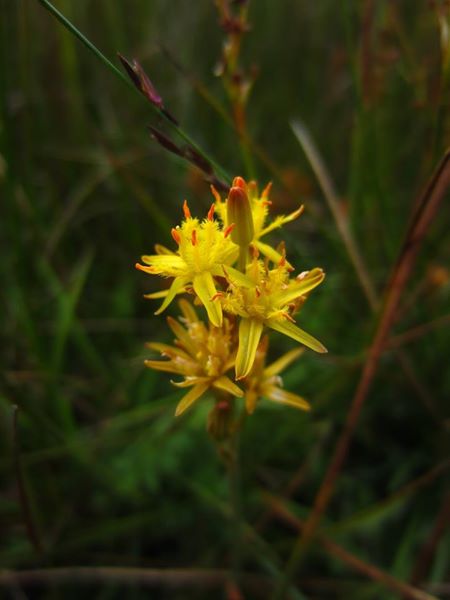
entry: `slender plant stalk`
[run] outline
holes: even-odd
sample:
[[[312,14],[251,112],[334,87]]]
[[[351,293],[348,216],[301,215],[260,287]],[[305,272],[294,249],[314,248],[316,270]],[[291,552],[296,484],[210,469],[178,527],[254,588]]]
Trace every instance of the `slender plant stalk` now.
[[[336,543],[323,534],[318,534],[317,540],[322,547],[331,555],[349,566],[353,569],[381,585],[387,589],[403,595],[402,596],[409,600],[438,600],[437,598],[407,583],[397,579],[388,573],[372,564],[365,561]],[[305,525],[303,521],[298,518],[282,503],[278,500],[269,495],[268,501],[271,508],[280,519],[294,527],[298,531],[302,531]]]
[[[18,436],[18,428],[17,419],[19,408],[15,404],[12,409],[13,413],[12,417],[13,441],[14,467],[16,475],[18,489],[21,508],[26,530],[31,543],[37,553],[41,554],[43,550],[42,544],[34,521],[29,494],[27,488],[20,455],[20,450]]]
[[[288,584],[304,557],[305,552],[317,529],[334,492],[336,482],[346,458],[349,445],[358,421],[362,407],[372,384],[378,365],[379,360],[396,316],[402,292],[411,274],[420,246],[437,211],[450,186],[450,150],[448,150],[433,174],[418,202],[405,238],[404,242],[387,287],[385,300],[377,328],[348,413],[345,425],[315,499],[313,507],[290,556],[287,563],[285,574],[273,596],[274,600],[283,600]]]
[[[131,89],[136,89],[126,75],[122,72],[68,19],[48,0],[37,0],[40,4],[54,16],[70,33],[76,37],[106,66],[123,82]],[[155,105],[150,104],[154,112],[165,120],[167,125],[173,129],[181,139],[188,143],[191,147],[209,162],[224,179],[229,185],[231,182],[231,177],[210,155],[197,145],[183,128],[173,122],[163,111],[158,109]]]
[[[370,306],[374,311],[378,305],[376,292],[366,266],[358,249],[355,240],[349,227],[348,222],[340,207],[338,197],[333,182],[330,177],[321,157],[313,141],[306,128],[301,122],[297,120],[291,123],[291,127],[297,139],[304,151],[319,182],[330,210],[335,220],[336,225],[346,248],[348,254],[352,262]]]
[[[232,565],[233,578],[235,585],[239,588],[241,576],[242,560],[242,509],[241,486],[240,444],[240,438],[239,431],[235,431],[231,440],[231,454],[228,466],[228,470],[230,486],[230,494],[233,522],[233,541],[232,546],[233,550]]]

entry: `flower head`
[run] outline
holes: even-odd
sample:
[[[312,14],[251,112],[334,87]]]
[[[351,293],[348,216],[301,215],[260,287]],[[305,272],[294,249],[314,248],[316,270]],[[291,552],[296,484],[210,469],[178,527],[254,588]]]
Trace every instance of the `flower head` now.
[[[268,337],[264,336],[259,344],[251,371],[244,381],[245,391],[245,404],[247,413],[252,414],[259,399],[264,398],[273,402],[284,404],[303,410],[310,410],[310,405],[305,399],[293,393],[283,389],[283,382],[279,374],[285,369],[304,352],[304,348],[296,348],[288,352],[271,364],[266,367],[266,360],[268,345]]]
[[[175,346],[152,342],[148,344],[149,348],[159,352],[168,359],[164,361],[150,360],[144,361],[147,367],[162,371],[170,372],[185,377],[182,381],[172,383],[176,386],[182,388],[191,387],[189,391],[180,401],[176,410],[176,416],[180,415],[205,393],[209,389],[221,390],[238,397],[243,396],[243,391],[225,374],[234,366],[235,354],[233,347],[233,325],[227,318],[223,319],[222,327],[218,328],[211,324],[207,326],[199,320],[196,311],[190,303],[183,299],[178,302],[183,316],[180,322],[170,317],[166,320],[176,337]]]
[[[268,261],[262,262],[255,257],[247,268],[246,275],[241,277],[238,285],[230,278],[229,292],[221,298],[224,311],[241,317],[239,328],[239,347],[236,360],[236,379],[241,379],[248,374],[253,364],[264,326],[278,331],[320,353],[326,352],[324,346],[317,340],[297,326],[292,316],[303,302],[307,294],[323,281],[325,276],[322,270],[318,268],[302,273],[294,279],[290,278],[291,269],[283,258],[274,269],[268,269]]]
[[[272,222],[266,225],[266,223],[272,203],[269,196],[272,184],[267,184],[260,196],[256,182],[252,181],[247,184],[241,177],[234,179],[232,190],[236,181],[239,180],[239,186],[247,195],[250,205],[253,224],[253,237],[250,241],[251,245],[257,249],[260,253],[276,263],[282,259],[282,254],[268,244],[261,241],[261,238],[270,232],[281,227],[285,224],[294,220],[300,216],[304,209],[303,205],[288,215],[277,215]],[[226,227],[233,223],[230,219],[229,202],[230,198],[228,197],[226,202],[222,201],[220,195],[212,185],[212,190],[215,197],[215,210]]]
[[[213,276],[223,276],[223,267],[232,265],[238,255],[238,248],[229,238],[229,231],[223,229],[214,218],[214,205],[210,210],[206,219],[202,221],[192,217],[186,201],[183,206],[185,218],[180,226],[172,229],[172,235],[178,246],[177,251],[173,252],[164,248],[158,247],[159,253],[152,255],[145,255],[141,257],[143,264],[136,264],[137,268],[147,273],[174,278],[169,290],[164,293],[148,294],[148,298],[165,296],[163,303],[155,314],[159,314],[167,308],[177,294],[184,292],[191,286],[198,297],[207,310],[208,316],[212,324],[218,327],[222,324],[222,312],[220,303],[215,298],[218,291]]]

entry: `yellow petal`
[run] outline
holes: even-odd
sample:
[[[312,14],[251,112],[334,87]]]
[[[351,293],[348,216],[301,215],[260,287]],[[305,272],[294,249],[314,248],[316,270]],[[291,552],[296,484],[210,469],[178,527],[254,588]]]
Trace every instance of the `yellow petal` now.
[[[303,295],[309,292],[320,284],[325,279],[325,274],[321,268],[314,268],[300,280],[294,280],[289,286],[287,290],[277,295],[276,301],[284,305],[289,303]]]
[[[185,261],[180,256],[174,255],[146,255],[141,257],[141,260],[146,264],[151,266],[154,270],[154,274],[166,274],[169,276],[176,276],[181,274],[186,271],[187,267]]]
[[[275,386],[271,386],[266,389],[264,395],[268,400],[278,403],[289,405],[299,409],[308,411],[311,410],[311,406],[304,398]]]
[[[146,347],[156,351],[171,358],[177,356],[182,358],[185,360],[192,360],[190,356],[185,352],[181,349],[177,347],[162,343],[154,342],[145,343]]]
[[[218,272],[214,274],[221,276],[225,276],[228,281],[234,285],[249,288],[255,285],[253,281],[243,273],[232,267],[228,266],[222,266],[222,273]]]
[[[254,244],[259,251],[270,260],[275,264],[278,264],[282,259],[284,257],[273,248],[269,245],[259,241],[255,241]],[[287,262],[286,265],[290,266]]]
[[[210,300],[217,292],[211,273],[205,271],[205,272],[195,275],[193,282],[194,290],[207,311],[209,319],[214,326],[219,327],[222,325],[222,307],[218,300]]]
[[[299,217],[303,213],[304,207],[302,204],[296,211],[294,211],[288,215],[281,215],[275,218],[273,222],[261,231],[260,236],[261,237],[273,230],[281,227],[285,224],[294,220]]]
[[[147,294],[143,294],[145,295],[143,297],[147,299],[156,299],[165,298],[170,290],[167,289],[156,292]]]
[[[188,322],[193,323],[198,321],[199,320],[196,312],[194,308],[190,302],[185,299],[180,299],[179,304],[182,313]]]
[[[269,378],[279,374],[284,370],[304,352],[304,348],[296,348],[288,352],[264,369],[264,377]]]
[[[216,379],[215,379],[213,383],[213,387],[227,392],[237,397],[241,397],[244,395],[242,390],[226,376],[222,376]]]
[[[175,386],[181,388],[192,387],[190,386],[196,385],[201,383],[205,383],[210,381],[210,378],[208,377],[186,376],[184,380],[179,382],[178,382],[171,380],[171,383]]]
[[[188,280],[182,277],[176,277],[173,281],[171,285],[163,302],[159,308],[154,314],[157,315],[161,314],[170,304],[177,294],[184,292],[186,284]]]
[[[176,320],[169,316],[167,318],[167,322],[169,326],[175,335],[182,344],[185,349],[191,356],[195,357],[197,353],[197,348],[194,343],[192,339],[189,335],[186,329]]]
[[[265,322],[267,326],[289,337],[319,353],[326,353],[327,350],[318,340],[289,321],[273,319],[269,319]]]
[[[191,388],[191,389],[182,399],[178,404],[175,412],[175,416],[179,416],[186,410],[206,391],[208,387],[208,383],[200,383]]]
[[[175,255],[175,253],[169,249],[164,246],[160,244],[155,244],[155,250],[156,254],[161,255]]]
[[[263,325],[262,321],[255,319],[244,318],[240,320],[239,329],[239,345],[235,367],[237,380],[244,378],[250,371],[254,362],[257,349],[263,329]]]
[[[151,368],[156,370],[173,373],[180,373],[180,371],[175,363],[171,360],[167,361],[145,360],[144,364],[147,368]]]

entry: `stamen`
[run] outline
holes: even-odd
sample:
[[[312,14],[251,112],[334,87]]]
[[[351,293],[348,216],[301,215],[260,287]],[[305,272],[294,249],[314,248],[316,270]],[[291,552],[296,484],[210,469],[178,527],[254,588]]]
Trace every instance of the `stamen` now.
[[[263,206],[270,206],[274,203],[270,200],[263,200],[262,203]]]
[[[183,210],[185,218],[188,219],[192,218],[190,210],[188,206],[187,200],[184,200],[183,206]]]
[[[272,182],[269,182],[264,189],[262,193],[262,198],[267,198],[271,190],[272,186]]]
[[[220,298],[224,297],[226,295],[223,292],[219,291],[210,298],[211,301],[213,301]]]
[[[207,217],[208,220],[211,221],[213,220],[215,209],[215,204],[212,204],[208,212]]]
[[[295,319],[292,316],[285,312],[284,312],[280,314],[282,315],[281,316],[287,320],[293,323],[296,323]]]
[[[213,186],[215,185],[211,185],[210,188],[213,195],[217,203],[221,204],[221,197],[219,193],[215,187]]]
[[[179,245],[181,241],[181,237],[179,232],[174,228],[171,229],[171,234],[175,242]]]
[[[232,223],[224,229],[224,238],[227,238],[230,234],[234,228],[235,227],[235,223]]]
[[[196,230],[195,229],[192,231],[191,238],[191,242],[193,246],[196,246],[198,242]]]

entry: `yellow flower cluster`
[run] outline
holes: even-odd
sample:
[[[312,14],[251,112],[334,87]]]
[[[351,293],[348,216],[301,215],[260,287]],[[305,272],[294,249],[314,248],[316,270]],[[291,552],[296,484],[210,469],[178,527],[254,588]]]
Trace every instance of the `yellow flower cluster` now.
[[[177,247],[174,251],[157,244],[154,255],[145,255],[136,267],[144,272],[172,279],[168,290],[146,295],[150,298],[162,298],[163,302],[156,314],[165,310],[177,295],[187,293],[192,295],[195,304],[204,306],[208,317],[208,326],[200,320],[192,305],[184,299],[180,300],[181,322],[168,317],[168,323],[176,337],[175,347],[153,342],[148,346],[170,360],[145,362],[148,367],[181,375],[185,378],[174,385],[191,388],[178,405],[176,415],[181,414],[208,390],[213,390],[221,403],[227,394],[230,398],[244,396],[247,412],[252,413],[259,397],[305,409],[309,406],[303,398],[282,389],[279,372],[299,356],[301,349],[293,350],[268,367],[265,366],[268,342],[263,333],[265,329],[275,330],[320,353],[327,352],[320,342],[297,326],[294,317],[311,291],[323,281],[324,273],[319,267],[293,276],[294,267],[287,261],[284,244],[274,248],[260,239],[268,233],[297,218],[304,211],[302,206],[288,216],[279,216],[267,224],[270,209],[269,186],[259,195],[255,182],[246,183],[241,177],[236,177],[225,201],[213,187],[214,201],[205,219],[200,220],[192,216],[186,200],[183,205],[184,221],[171,232]],[[233,369],[235,381],[241,382],[243,389],[236,384],[229,372]]]

